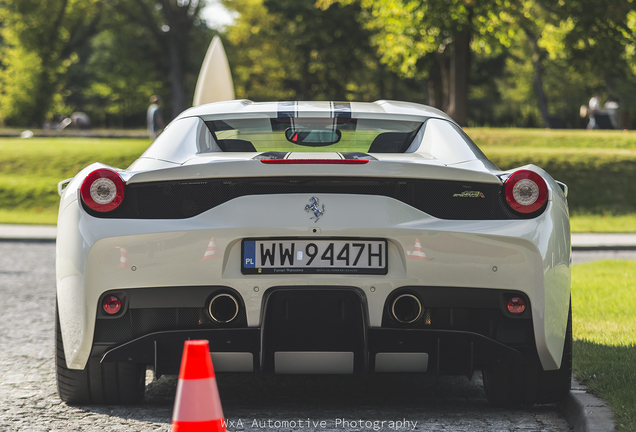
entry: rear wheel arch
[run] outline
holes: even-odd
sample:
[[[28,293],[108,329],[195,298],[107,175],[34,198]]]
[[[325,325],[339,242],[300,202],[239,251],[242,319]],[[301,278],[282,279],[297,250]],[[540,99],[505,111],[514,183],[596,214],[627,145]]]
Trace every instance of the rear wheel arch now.
[[[55,335],[56,359],[55,357],[58,394],[61,400],[69,404],[132,404],[141,402],[144,396],[145,388],[145,377],[146,365],[130,363],[102,363],[96,358],[90,358],[83,370],[76,370],[67,368],[63,342],[60,326],[58,309],[56,303],[55,320]]]

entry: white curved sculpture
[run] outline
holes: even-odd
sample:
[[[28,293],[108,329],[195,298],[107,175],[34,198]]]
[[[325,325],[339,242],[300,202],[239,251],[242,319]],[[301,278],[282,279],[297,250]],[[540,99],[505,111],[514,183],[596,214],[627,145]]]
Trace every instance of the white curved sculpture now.
[[[235,96],[232,78],[227,58],[220,38],[216,35],[212,41],[204,59],[197,82],[193,103],[193,106],[214,102],[234,100]]]

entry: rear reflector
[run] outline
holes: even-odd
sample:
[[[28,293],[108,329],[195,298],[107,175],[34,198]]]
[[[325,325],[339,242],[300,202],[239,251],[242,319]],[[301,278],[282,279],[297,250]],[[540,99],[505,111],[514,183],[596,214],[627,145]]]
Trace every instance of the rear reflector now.
[[[526,309],[526,304],[524,300],[522,298],[518,297],[511,297],[507,304],[507,308],[509,312],[513,315],[517,316],[522,314]]]
[[[261,159],[261,162],[265,164],[317,164],[358,165],[365,164],[369,162],[368,160],[364,159]]]
[[[107,314],[112,315],[117,314],[121,310],[122,304],[121,300],[115,296],[112,295],[105,297],[103,301],[102,306],[104,310]]]

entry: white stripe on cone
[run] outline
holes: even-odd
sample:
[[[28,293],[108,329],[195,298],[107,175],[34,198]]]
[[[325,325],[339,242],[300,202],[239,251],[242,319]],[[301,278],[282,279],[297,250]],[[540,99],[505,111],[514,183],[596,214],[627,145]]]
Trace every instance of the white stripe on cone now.
[[[224,418],[215,378],[205,378],[203,379],[179,379],[178,383],[172,420],[180,422],[195,422],[215,420]]]

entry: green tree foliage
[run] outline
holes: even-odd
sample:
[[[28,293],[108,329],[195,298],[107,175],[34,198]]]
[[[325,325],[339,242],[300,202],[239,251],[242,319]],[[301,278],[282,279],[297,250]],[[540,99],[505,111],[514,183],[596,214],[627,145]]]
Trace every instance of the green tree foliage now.
[[[225,45],[232,74],[237,98],[248,98],[256,100],[287,100],[294,99],[296,95],[292,89],[286,87],[286,81],[294,79],[295,71],[291,70],[294,66],[292,59],[293,52],[287,43],[281,43],[282,39],[278,37],[271,29],[277,17],[270,15],[262,0],[225,0],[223,5],[241,15],[237,21],[226,30],[224,37],[226,41]]]
[[[496,15],[497,8],[503,1],[455,0],[436,1],[430,0],[318,0],[322,8],[337,2],[345,4],[360,4],[365,13],[361,15],[366,27],[374,33],[372,40],[384,62],[404,76],[427,76],[436,80],[435,87],[442,88],[445,95],[442,104],[435,100],[437,106],[444,109],[461,124],[467,124],[468,89],[470,62],[470,45],[475,37],[482,37],[482,42],[494,38],[501,38],[507,35],[498,31]],[[432,56],[436,59],[439,70],[420,70],[421,60]]]
[[[636,41],[634,37],[631,37],[625,48],[625,59],[630,68],[632,74],[636,75]],[[636,10],[632,10],[627,13],[626,22],[627,31],[624,32],[632,36],[636,34]]]
[[[149,96],[156,92],[165,98],[174,116],[190,106],[199,70],[207,47],[214,34],[198,16],[205,0],[2,0],[0,4],[0,37],[3,42],[0,46],[0,119],[11,125],[41,125],[56,112],[68,115],[75,110],[85,111],[99,124],[126,126],[143,124]]]
[[[500,11],[487,15],[487,20],[481,20],[479,37],[472,44],[473,55],[478,61],[493,52],[505,60],[505,67],[497,75],[498,96],[502,101],[494,110],[499,111],[498,116],[509,117],[503,121],[518,125],[551,127],[551,116],[548,97],[545,90],[546,62],[548,55],[543,43],[543,35],[542,30],[558,20],[535,0],[506,0],[499,3]]]
[[[545,8],[540,2],[525,0],[521,11],[513,16],[506,14],[502,15],[514,31],[515,36],[506,51],[504,72],[495,79],[501,102],[496,110],[507,112],[504,124],[527,127],[552,126],[557,120],[569,127],[585,127],[587,120],[579,118],[579,107],[588,101],[593,91],[602,81],[586,68],[576,68],[572,63],[567,49],[564,44],[564,39],[570,29],[568,24],[560,20],[554,12]]]
[[[144,38],[143,29],[126,23],[106,29],[92,39],[88,46],[79,52],[79,61],[70,66],[68,73],[68,83],[65,90],[64,112],[83,111],[89,113],[94,124],[119,128],[145,125],[145,114],[150,96],[157,94],[165,96],[170,95],[170,84],[161,52],[152,39]]]
[[[364,0],[220,0],[227,8],[238,12],[234,23],[220,31],[227,50],[237,97],[258,100],[304,99],[358,100],[397,99],[428,103],[446,111],[462,124],[485,125],[549,126],[557,116],[569,126],[584,126],[587,120],[578,117],[578,107],[588,101],[592,93],[600,93],[603,102],[613,96],[632,112],[636,112],[636,0]],[[149,95],[160,94],[166,102],[163,115],[170,118],[189,106],[203,57],[214,34],[199,17],[206,0],[0,0],[0,121],[10,125],[39,125],[54,113],[87,112],[96,124],[117,127],[142,126]]]
[[[581,67],[587,67],[595,73],[601,75],[608,73],[613,74],[616,70],[624,67],[624,53],[626,45],[634,42],[634,34],[628,23],[629,15],[636,5],[633,0],[613,0],[609,2],[602,2],[591,0],[571,0],[566,2],[554,0],[543,0],[546,7],[558,16],[568,30],[565,36],[563,46],[569,53],[571,61],[581,62]]]
[[[565,53],[565,57],[569,65],[580,73],[587,72],[591,75],[588,86],[590,93],[597,92],[605,93],[606,97],[619,100],[626,109],[636,113],[636,104],[634,97],[636,90],[634,60],[629,54],[636,42],[635,8],[636,4],[635,0],[614,0],[610,2],[597,2],[590,0],[573,0],[566,2],[560,2],[556,0],[543,0],[551,11],[560,18],[562,37],[557,47],[546,46],[553,56],[558,56],[558,51]]]
[[[360,11],[360,7],[336,5],[322,10],[315,7],[314,0],[226,0],[222,3],[228,8],[237,12],[239,16],[234,25],[228,27],[225,33],[226,45],[234,79],[237,97],[259,100],[301,99],[312,100],[374,100],[384,98],[394,98],[423,102],[425,97],[421,84],[414,80],[404,80],[386,69],[379,60],[370,44],[370,32],[362,27],[356,19]]]
[[[173,118],[191,105],[196,80],[207,46],[212,38],[213,34],[199,18],[201,10],[205,5],[205,0],[110,0],[113,10],[120,14],[132,25],[144,30],[144,37],[153,42],[159,48],[163,66],[163,71],[169,77],[172,112]]]
[[[469,83],[475,80],[468,76],[468,70],[475,72],[473,62],[491,63],[503,54],[508,58],[499,87],[505,103],[505,87],[518,88],[512,98],[527,104],[533,102],[535,107],[522,107],[525,118],[538,117],[530,123],[548,125],[555,109],[550,107],[549,101],[554,94],[545,91],[546,80],[551,81],[550,73],[556,74],[556,80],[563,81],[564,74],[573,73],[576,81],[585,75],[590,85],[597,80],[591,74],[598,76],[610,91],[617,76],[626,78],[625,74],[616,74],[627,57],[634,59],[633,30],[628,19],[634,0],[619,0],[607,3],[594,0],[446,0],[442,1],[422,0],[318,0],[318,4],[323,8],[334,3],[361,5],[364,13],[360,15],[365,25],[373,34],[372,40],[384,62],[404,76],[425,76],[434,82],[433,90],[444,94],[441,104],[438,97],[428,97],[462,124],[466,123],[468,114],[461,110],[468,105]],[[557,35],[562,58],[568,59],[561,64],[553,64],[555,53],[544,38],[545,29],[553,29],[552,36]],[[578,89],[577,94],[588,94],[588,85]],[[559,95],[556,108],[564,108],[563,99]],[[434,55],[437,65],[429,61]],[[553,89],[559,94],[563,86]],[[625,55],[631,47],[631,57]],[[568,102],[568,110],[573,111],[572,107]]]
[[[93,35],[98,31],[98,24],[103,5],[100,0],[3,0],[0,4],[0,15],[2,19],[1,35],[3,42],[1,49],[2,72],[0,76],[0,117],[8,123],[41,125],[49,114],[64,85],[64,76],[67,69],[77,58],[76,51]]]

